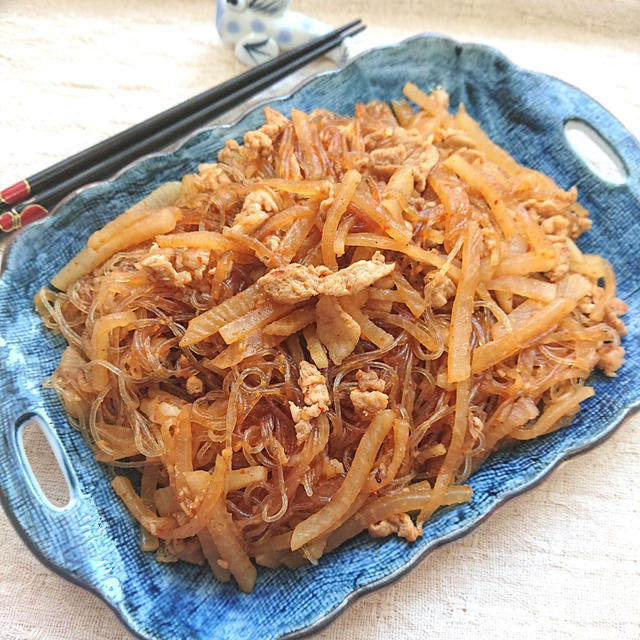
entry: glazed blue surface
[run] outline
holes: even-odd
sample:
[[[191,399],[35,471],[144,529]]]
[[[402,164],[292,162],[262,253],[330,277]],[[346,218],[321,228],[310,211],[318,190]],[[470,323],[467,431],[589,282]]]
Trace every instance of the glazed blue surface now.
[[[88,235],[161,183],[195,170],[198,163],[213,161],[227,137],[241,138],[243,133],[263,123],[262,111],[256,108],[236,124],[197,133],[176,151],[144,159],[110,182],[92,187],[67,200],[55,215],[20,232],[5,258],[0,284],[0,491],[5,509],[29,546],[48,566],[99,594],[136,635],[159,639],[269,639],[318,628],[356,594],[391,581],[437,545],[466,533],[504,500],[534,484],[560,460],[601,440],[640,399],[640,270],[636,264],[640,245],[640,145],[606,110],[578,90],[558,80],[519,69],[494,50],[477,45],[461,45],[443,37],[427,36],[362,55],[342,70],[318,76],[290,96],[269,103],[287,115],[291,107],[307,110],[320,107],[351,114],[355,101],[400,99],[402,85],[410,80],[426,90],[441,86],[451,93],[452,104],[463,101],[488,134],[524,164],[549,174],[564,188],[577,184],[580,202],[590,210],[594,225],[578,242],[583,250],[601,253],[613,263],[619,280],[619,296],[628,303],[627,364],[613,381],[595,375],[596,396],[588,400],[570,427],[494,455],[470,479],[474,492],[471,503],[437,512],[416,544],[398,538],[374,540],[362,535],[322,559],[319,565],[294,571],[260,569],[254,593],[245,596],[232,584],[218,584],[207,569],[184,564],[162,565],[138,549],[138,527],[109,487],[112,471],[96,462],[78,434],[70,426],[55,394],[40,384],[56,367],[64,341],[43,327],[31,304],[34,293],[85,244]],[[63,510],[52,509],[41,503],[22,462],[15,426],[28,414],[38,414],[59,441],[72,483],[72,502]],[[573,117],[589,122],[616,149],[630,174],[627,183],[616,187],[599,179],[574,155],[563,134],[563,123]]]

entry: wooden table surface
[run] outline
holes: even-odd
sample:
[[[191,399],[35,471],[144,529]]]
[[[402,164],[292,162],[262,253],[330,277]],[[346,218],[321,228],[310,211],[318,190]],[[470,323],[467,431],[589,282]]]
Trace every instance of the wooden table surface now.
[[[564,464],[537,488],[507,503],[471,535],[430,555],[418,568],[392,586],[362,598],[316,638],[333,638],[398,640],[411,637],[471,639],[486,635],[496,638],[582,638],[627,640],[640,637],[640,521],[638,468],[640,464],[640,415],[634,414],[601,446]],[[242,71],[232,52],[221,44],[214,27],[214,0],[138,0],[57,0],[1,0],[0,5],[0,138],[2,145],[0,185],[4,186]],[[299,0],[293,8],[337,25],[362,16],[369,27],[353,46],[357,50],[397,41],[420,32],[433,32],[496,46],[521,66],[553,74],[585,90],[609,109],[640,139],[640,1],[601,2],[597,0],[531,1],[467,0],[378,2],[374,0]],[[112,614],[96,597],[60,579],[38,563],[0,513],[0,637],[56,640],[123,639],[129,636]]]

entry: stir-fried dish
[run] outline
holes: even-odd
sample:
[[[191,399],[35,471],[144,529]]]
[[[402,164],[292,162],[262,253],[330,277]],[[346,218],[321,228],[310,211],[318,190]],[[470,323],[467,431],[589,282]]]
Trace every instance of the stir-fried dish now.
[[[267,107],[264,126],[245,134],[243,144],[229,139],[215,162],[175,183],[170,182],[90,236],[86,247],[35,298],[43,320],[69,343],[50,382],[99,460],[117,469],[112,487],[141,525],[141,546],[162,561],[207,562],[219,581],[234,577],[241,589],[251,591],[256,578],[256,565],[294,567],[311,562],[365,529],[377,537],[395,534],[414,541],[437,508],[470,500],[469,474],[498,446],[543,435],[565,426],[594,389],[586,382],[595,367],[612,377],[623,362],[624,303],[616,297],[615,273],[603,256],[582,254],[574,240],[591,226],[587,211],[577,203],[576,189],[562,190],[547,176],[519,164],[485,135],[461,104],[454,116],[442,89],[428,95],[408,83],[405,102],[357,104],[353,118],[318,110],[308,114],[293,109],[289,118]]]

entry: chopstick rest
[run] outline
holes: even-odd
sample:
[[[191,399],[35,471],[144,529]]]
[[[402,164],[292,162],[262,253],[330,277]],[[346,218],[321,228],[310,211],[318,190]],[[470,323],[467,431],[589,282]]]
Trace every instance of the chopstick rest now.
[[[275,57],[282,51],[287,51],[328,33],[332,30],[331,26],[304,14],[290,10],[293,0],[219,0],[217,4],[216,17],[216,27],[221,38],[226,44],[234,46],[236,57],[244,64],[251,67]],[[337,63],[348,58],[346,43],[344,43],[326,54]]]

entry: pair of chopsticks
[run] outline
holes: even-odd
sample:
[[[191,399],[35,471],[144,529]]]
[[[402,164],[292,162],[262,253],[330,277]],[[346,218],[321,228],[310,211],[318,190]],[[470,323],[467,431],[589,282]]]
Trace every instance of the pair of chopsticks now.
[[[0,207],[5,204],[5,210],[0,209],[0,229],[9,233],[47,215],[50,209],[69,193],[87,183],[106,178],[139,157],[158,150],[176,141],[296,70],[324,54],[341,43],[343,39],[356,35],[366,28],[359,20],[355,20],[327,34],[289,51],[246,72],[121,132],[11,186],[0,192]]]

